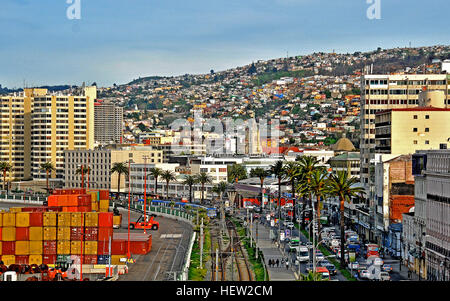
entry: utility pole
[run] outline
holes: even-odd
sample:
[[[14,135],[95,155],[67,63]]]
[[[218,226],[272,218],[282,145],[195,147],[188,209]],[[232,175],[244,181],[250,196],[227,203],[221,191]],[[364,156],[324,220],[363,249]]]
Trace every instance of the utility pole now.
[[[201,219],[200,232],[200,266],[201,270],[203,268],[202,265],[203,248],[203,218]]]
[[[231,240],[230,244],[231,248],[230,247],[231,251],[231,271],[232,281],[234,281],[234,277],[233,260],[234,251],[233,240],[233,232],[231,232]]]
[[[253,245],[253,214],[251,214],[250,219],[251,223],[250,221],[250,247],[254,246]]]

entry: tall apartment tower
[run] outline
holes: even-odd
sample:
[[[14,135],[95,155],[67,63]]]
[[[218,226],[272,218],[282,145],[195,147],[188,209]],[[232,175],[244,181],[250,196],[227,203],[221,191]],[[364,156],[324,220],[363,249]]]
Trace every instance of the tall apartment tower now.
[[[391,109],[410,108],[418,107],[419,101],[419,94],[423,91],[443,91],[445,97],[443,107],[447,108],[449,103],[449,79],[447,74],[406,74],[402,75],[362,75],[361,80],[361,136],[360,148],[361,154],[361,182],[369,194],[369,188],[373,182],[370,178],[374,176],[373,168],[371,168],[371,163],[373,163],[375,150],[375,114],[380,111]]]
[[[24,89],[24,92],[0,98],[1,107],[0,124],[1,128],[0,141],[0,160],[8,162],[13,166],[11,172],[7,174],[9,180],[42,180],[46,178],[46,173],[40,169],[41,164],[51,162],[56,170],[52,172],[51,178],[64,179],[64,161],[63,150],[90,149],[94,144],[93,130],[94,126],[94,89],[89,87],[79,95],[48,94],[47,89]]]
[[[123,108],[110,103],[96,102],[94,108],[94,121],[95,125],[94,136],[95,142],[99,144],[104,145],[112,143],[121,143],[123,134]]]

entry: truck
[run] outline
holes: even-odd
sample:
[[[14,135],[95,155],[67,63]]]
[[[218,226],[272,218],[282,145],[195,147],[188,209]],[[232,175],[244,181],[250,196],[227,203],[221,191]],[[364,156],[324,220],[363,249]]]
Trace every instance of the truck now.
[[[141,215],[137,221],[135,222],[131,222],[129,223],[130,229],[145,229],[158,230],[159,228],[159,222],[158,222],[153,219],[157,216],[154,214],[151,215],[147,215],[145,219],[144,220],[144,215]],[[146,218],[146,222],[145,220]]]

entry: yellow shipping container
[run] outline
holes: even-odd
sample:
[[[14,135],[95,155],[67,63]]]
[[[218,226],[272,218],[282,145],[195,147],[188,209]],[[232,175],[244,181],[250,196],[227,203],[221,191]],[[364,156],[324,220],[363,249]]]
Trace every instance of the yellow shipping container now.
[[[28,241],[16,241],[15,248],[15,255],[29,255],[30,251],[30,242]]]
[[[41,265],[43,263],[42,256],[43,255],[30,255],[29,258],[29,263],[30,265],[33,264]]]
[[[0,241],[0,258],[2,254],[2,241]]]
[[[42,255],[43,253],[43,242],[41,241],[30,241],[29,244],[29,254],[32,255]]]
[[[91,205],[91,210],[93,211],[97,211],[99,210],[98,206],[98,202],[92,202]]]
[[[57,254],[60,255],[70,255],[71,253],[71,242],[69,241],[58,241],[57,244]]]
[[[2,258],[3,263],[4,261],[4,265],[8,266],[12,264],[15,264],[15,255],[3,255]]]
[[[16,223],[16,218],[15,220],[16,214],[14,213],[8,212],[3,214],[3,227],[15,227]]]
[[[11,211],[9,212],[15,213],[22,212],[22,207],[13,207],[9,209]]]
[[[29,230],[29,240],[32,241],[42,241],[43,239],[43,227],[30,227]]]
[[[72,213],[71,214],[71,222],[70,226],[75,227],[81,227],[82,225],[82,213],[80,212],[74,212]]]
[[[3,227],[3,212],[0,212],[0,227]]]
[[[70,244],[70,254],[73,255],[80,255],[81,253],[81,241],[71,241]]]
[[[44,227],[44,236],[43,234],[44,240],[57,240],[57,232],[56,227]]]
[[[71,228],[69,227],[58,227],[57,234],[57,240],[70,240],[71,234]]]
[[[94,212],[89,212],[85,213],[85,226],[88,227],[97,227],[98,225],[98,213]]]
[[[16,239],[16,228],[14,227],[3,227],[2,230],[2,241],[15,241]]]
[[[29,227],[30,225],[30,216],[29,212],[20,212],[16,213],[16,218],[15,216],[16,222],[16,227]]]
[[[84,244],[84,251],[86,255],[97,255],[97,249],[98,245],[97,241],[85,241]]]
[[[98,201],[97,194],[97,192],[89,192],[87,193],[91,195],[91,200],[94,201]]]
[[[57,213],[55,212],[44,212],[43,217],[43,224],[44,226],[53,227],[57,226]]]
[[[58,227],[69,227],[71,226],[71,222],[72,214],[69,212],[59,212],[58,215]]]
[[[109,200],[100,200],[99,203],[99,208],[109,208]]]
[[[117,226],[116,227],[118,226],[120,229],[122,219],[122,215],[118,215],[116,216],[117,215],[113,216],[113,226]]]
[[[120,262],[121,257],[122,258],[126,258],[126,254],[122,255],[111,255],[111,264],[114,265],[122,265],[126,264],[124,262]]]

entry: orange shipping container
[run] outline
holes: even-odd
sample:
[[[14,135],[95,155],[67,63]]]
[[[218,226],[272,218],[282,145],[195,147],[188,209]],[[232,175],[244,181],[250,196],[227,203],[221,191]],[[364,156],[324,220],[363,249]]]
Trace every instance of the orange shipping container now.
[[[57,196],[57,200],[58,206],[68,206],[68,195],[64,194],[65,195],[59,195]]]
[[[3,214],[3,227],[15,227],[16,225],[16,218],[15,220],[16,214],[14,213],[8,212]]]
[[[53,227],[57,226],[57,213],[55,212],[44,212],[43,217],[43,226],[49,227]]]
[[[30,241],[39,241],[43,240],[43,227],[30,227],[29,230],[29,235]]]
[[[2,242],[0,239],[0,258],[1,258],[2,252]],[[1,259],[0,259],[0,260],[1,260]]]
[[[109,200],[100,200],[99,203],[99,208],[109,208]]]
[[[16,241],[15,250],[15,255],[29,255],[30,249],[30,242],[28,241]]]
[[[29,255],[39,255],[43,254],[43,242],[41,241],[30,241],[29,244]]]
[[[3,227],[2,230],[2,241],[15,241],[16,239],[16,228],[14,227]]]
[[[42,227],[43,225],[43,213],[41,212],[31,212],[30,215],[30,227]]]
[[[60,255],[70,255],[71,253],[71,242],[69,241],[58,241],[57,244],[57,254]]]
[[[44,240],[57,240],[57,228],[55,227],[44,227]]]
[[[3,212],[0,212],[0,228],[3,227]]]
[[[47,198],[48,206],[52,207],[57,206],[59,206],[58,201],[58,196],[60,195],[51,195]]]
[[[67,195],[67,200],[65,206],[79,206],[79,204],[78,195],[69,195],[68,197]]]
[[[97,202],[92,202],[91,205],[91,210],[94,211],[99,211],[98,204]]]

